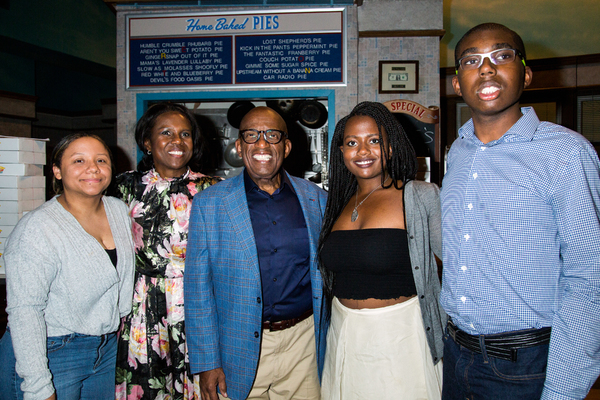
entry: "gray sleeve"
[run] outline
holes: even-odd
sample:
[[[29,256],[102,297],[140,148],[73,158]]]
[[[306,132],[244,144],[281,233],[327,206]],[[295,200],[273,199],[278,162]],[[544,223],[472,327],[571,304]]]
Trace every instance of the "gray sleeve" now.
[[[439,192],[440,192],[439,188],[436,184],[427,185],[431,188],[430,196],[427,196],[427,202],[426,207],[428,215],[428,219],[430,238],[430,246],[436,256],[441,260],[442,258],[442,243],[441,220],[441,208]]]
[[[44,318],[44,312],[48,299],[51,284],[57,272],[58,264],[52,249],[39,227],[42,221],[33,221],[29,218],[23,218],[8,238],[5,254],[6,269],[8,322],[15,354],[17,372],[24,380],[22,387],[25,399],[46,399],[54,393],[54,389],[46,355],[47,344],[46,325]]]
[[[110,212],[110,221],[116,225],[111,227],[114,241],[119,252],[118,255],[119,289],[119,307],[120,317],[128,315],[131,311],[134,286],[134,276],[135,256],[132,229],[132,219],[129,214],[128,208],[126,204],[120,200],[115,198],[108,198],[107,216]]]

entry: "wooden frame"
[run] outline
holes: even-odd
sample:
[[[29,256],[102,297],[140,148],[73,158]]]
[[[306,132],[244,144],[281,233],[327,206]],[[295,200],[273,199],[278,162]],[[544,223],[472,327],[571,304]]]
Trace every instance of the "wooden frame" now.
[[[419,61],[415,60],[409,60],[405,61],[379,61],[379,94],[394,93],[419,93],[418,78]]]

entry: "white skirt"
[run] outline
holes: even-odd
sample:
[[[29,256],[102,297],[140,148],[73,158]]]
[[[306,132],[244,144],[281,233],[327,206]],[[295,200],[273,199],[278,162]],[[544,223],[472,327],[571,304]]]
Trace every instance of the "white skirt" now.
[[[408,301],[385,307],[373,309],[351,309],[342,305],[337,298],[333,298],[331,321],[327,337],[327,345],[322,382],[321,396],[323,400],[346,400],[357,399],[364,400],[381,399],[408,400],[425,399],[432,400],[441,398],[442,376],[442,361],[434,366],[423,326],[420,306],[416,296]]]

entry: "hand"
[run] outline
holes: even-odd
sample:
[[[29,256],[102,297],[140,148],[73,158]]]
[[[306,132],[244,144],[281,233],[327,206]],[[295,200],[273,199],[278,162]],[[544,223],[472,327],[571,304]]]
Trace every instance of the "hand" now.
[[[224,372],[222,368],[218,368],[211,370],[200,373],[200,384],[201,396],[202,400],[219,400],[217,393],[217,385],[220,390],[223,397],[227,397],[227,388],[225,380],[225,376]]]
[[[50,397],[45,400],[56,400],[56,393],[53,393]]]

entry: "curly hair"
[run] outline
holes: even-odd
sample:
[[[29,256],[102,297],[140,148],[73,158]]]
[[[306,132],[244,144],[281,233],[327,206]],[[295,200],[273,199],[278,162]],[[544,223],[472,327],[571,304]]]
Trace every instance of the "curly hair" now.
[[[100,142],[105,148],[109,157],[111,168],[114,164],[111,150],[103,140],[97,135],[85,132],[79,132],[70,134],[62,138],[54,148],[52,152],[51,160],[51,165],[59,168],[60,170],[63,156],[70,144],[81,138],[91,138]],[[62,179],[57,179],[53,174],[52,179],[52,186],[55,194],[59,195],[64,192],[64,188]],[[111,174],[111,182],[113,181],[112,176],[114,174],[114,170]]]
[[[172,112],[178,113],[185,117],[189,122],[191,126],[191,130],[193,146],[193,152],[190,160],[188,166],[194,167],[198,166],[206,146],[205,140],[201,132],[195,116],[188,108],[181,104],[168,102],[161,102],[150,106],[136,124],[135,133],[136,142],[143,155],[137,166],[138,172],[146,172],[154,167],[154,161],[152,155],[147,152],[144,142],[150,140],[153,129],[157,119],[161,114]]]
[[[408,182],[415,179],[418,166],[416,154],[401,124],[383,104],[375,102],[362,102],[353,109],[350,114],[340,120],[336,125],[330,150],[329,171],[329,190],[318,247],[319,261],[323,246],[340,214],[356,192],[358,184],[355,176],[346,168],[342,153],[339,148],[343,143],[345,128],[348,121],[355,116],[368,116],[376,122],[378,128],[381,153],[385,161],[382,165],[382,186],[386,189],[393,185],[396,189],[401,189]],[[332,289],[335,276],[320,262],[320,268],[323,279],[327,313],[328,318],[331,308],[331,302],[333,298]],[[386,172],[392,179],[391,183],[385,187]],[[385,132],[388,140],[384,141],[383,132]]]

